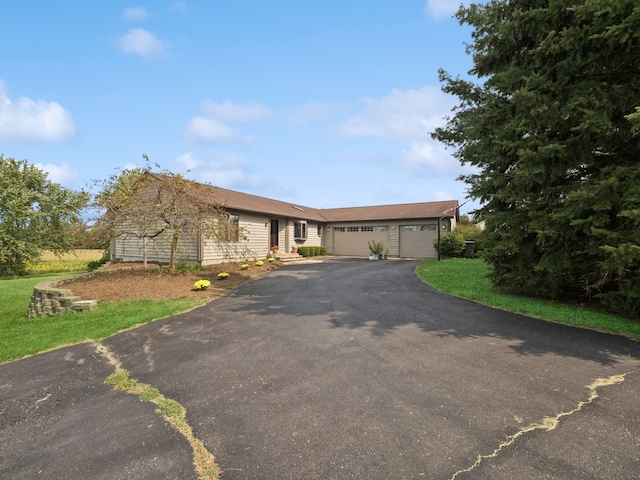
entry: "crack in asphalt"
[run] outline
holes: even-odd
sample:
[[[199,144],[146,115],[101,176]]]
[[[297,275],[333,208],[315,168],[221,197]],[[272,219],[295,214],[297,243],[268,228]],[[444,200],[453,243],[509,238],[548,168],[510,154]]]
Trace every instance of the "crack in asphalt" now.
[[[106,379],[104,383],[112,385],[113,389],[117,391],[123,391],[138,396],[141,401],[146,401],[154,404],[159,408],[155,411],[160,413],[170,425],[185,437],[192,449],[193,463],[197,477],[201,480],[216,480],[220,478],[221,471],[216,463],[213,454],[207,450],[202,441],[196,438],[191,427],[186,420],[186,409],[179,402],[165,397],[154,387],[131,378],[129,372],[122,367],[118,359],[109,351],[107,347],[98,342],[94,344],[98,353],[104,356],[114,366],[115,372]]]
[[[448,480],[455,480],[461,474],[470,472],[476,468],[486,459],[495,458],[505,448],[515,443],[519,438],[528,433],[537,430],[548,432],[555,429],[560,422],[561,418],[572,415],[578,412],[585,406],[593,402],[598,396],[597,390],[601,387],[609,386],[623,382],[626,376],[634,372],[627,372],[623,374],[614,375],[609,377],[596,379],[590,384],[585,387],[589,390],[589,395],[587,399],[578,403],[576,407],[570,411],[562,412],[554,416],[545,417],[538,423],[531,424],[520,429],[513,434],[506,437],[506,440],[499,445],[492,453],[484,455],[478,455],[477,460],[470,467],[456,471]]]

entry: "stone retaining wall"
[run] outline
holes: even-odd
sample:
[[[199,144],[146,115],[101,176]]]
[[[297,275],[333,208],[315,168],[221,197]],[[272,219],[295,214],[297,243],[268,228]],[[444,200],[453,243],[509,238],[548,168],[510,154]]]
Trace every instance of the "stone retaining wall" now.
[[[27,314],[29,318],[54,315],[69,312],[75,312],[95,309],[98,305],[97,300],[82,300],[77,296],[73,296],[72,291],[57,286],[62,283],[59,279],[50,281],[42,282],[34,286],[34,292],[31,298]]]

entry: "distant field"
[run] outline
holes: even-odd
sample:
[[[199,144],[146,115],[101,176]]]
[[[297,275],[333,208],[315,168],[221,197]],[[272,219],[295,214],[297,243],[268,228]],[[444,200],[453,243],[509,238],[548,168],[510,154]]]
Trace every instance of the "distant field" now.
[[[60,257],[56,256],[53,252],[47,251],[44,252],[41,258],[42,261],[57,260],[78,260],[78,259],[90,261],[91,260],[99,260],[102,256],[104,251],[97,249],[80,249],[64,254]]]
[[[27,273],[32,274],[60,273],[67,272],[87,271],[89,267],[89,263],[101,260],[104,253],[104,250],[98,250],[80,249],[58,257],[52,252],[44,252],[40,260],[27,263]]]

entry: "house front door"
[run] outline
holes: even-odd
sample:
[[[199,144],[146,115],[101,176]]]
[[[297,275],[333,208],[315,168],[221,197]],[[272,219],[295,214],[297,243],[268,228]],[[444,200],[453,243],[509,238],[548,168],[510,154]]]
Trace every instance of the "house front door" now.
[[[278,220],[271,220],[270,225],[270,243],[269,247],[270,249],[275,246],[279,245],[278,241],[279,233],[279,224]]]

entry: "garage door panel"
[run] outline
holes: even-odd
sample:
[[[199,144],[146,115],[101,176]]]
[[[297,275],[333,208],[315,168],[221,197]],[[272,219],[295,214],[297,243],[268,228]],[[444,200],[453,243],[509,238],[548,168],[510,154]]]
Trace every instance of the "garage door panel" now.
[[[433,245],[434,238],[437,238],[437,224],[423,224],[419,225],[400,225],[400,239],[399,244],[400,248],[399,255],[406,258],[433,258],[437,257],[437,252]]]
[[[333,245],[334,255],[365,256],[369,255],[368,243],[371,241],[380,242],[386,245],[389,239],[388,226],[366,227],[353,227],[335,227],[334,232]]]

